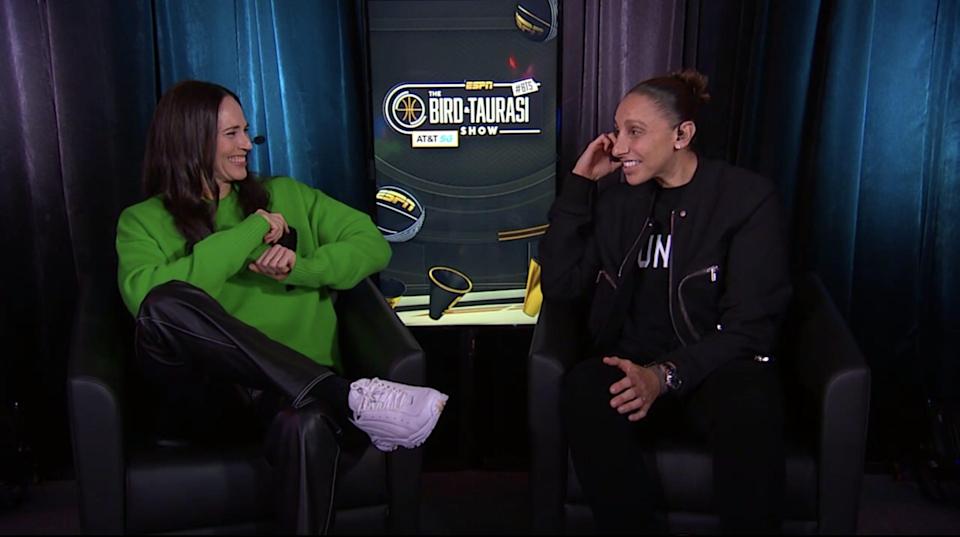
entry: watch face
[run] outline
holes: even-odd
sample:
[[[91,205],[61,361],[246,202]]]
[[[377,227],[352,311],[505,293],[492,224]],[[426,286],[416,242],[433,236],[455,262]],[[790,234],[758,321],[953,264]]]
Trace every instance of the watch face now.
[[[666,386],[672,390],[680,389],[679,388],[681,384],[681,380],[677,374],[675,368],[668,365],[665,369],[665,382]]]

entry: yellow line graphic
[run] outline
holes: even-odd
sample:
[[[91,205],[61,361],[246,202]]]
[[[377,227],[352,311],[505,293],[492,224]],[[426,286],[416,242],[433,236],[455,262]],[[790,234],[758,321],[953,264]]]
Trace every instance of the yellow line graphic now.
[[[542,235],[547,231],[549,224],[540,225],[521,229],[498,231],[498,241],[504,241],[515,240]]]

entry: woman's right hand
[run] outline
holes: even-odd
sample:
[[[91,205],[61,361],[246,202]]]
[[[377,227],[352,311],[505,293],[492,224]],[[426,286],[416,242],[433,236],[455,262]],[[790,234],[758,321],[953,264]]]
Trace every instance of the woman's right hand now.
[[[602,133],[588,145],[579,158],[573,169],[573,173],[591,180],[596,181],[621,167],[621,162],[612,160],[612,152],[616,139],[612,133]]]
[[[272,244],[281,238],[283,234],[289,231],[289,227],[281,213],[270,213],[263,209],[258,209],[256,213],[264,218],[271,227],[264,237],[264,242]]]

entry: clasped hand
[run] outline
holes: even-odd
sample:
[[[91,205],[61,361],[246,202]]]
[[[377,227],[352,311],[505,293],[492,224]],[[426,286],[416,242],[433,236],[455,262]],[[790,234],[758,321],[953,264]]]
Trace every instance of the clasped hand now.
[[[284,233],[288,232],[289,228],[282,214],[278,213],[271,213],[263,209],[258,209],[256,213],[264,218],[268,223],[270,227],[269,231],[264,235],[264,242],[270,244],[274,243],[282,237]]]
[[[610,386],[610,393],[614,395],[609,404],[621,414],[628,414],[628,420],[637,421],[646,416],[651,406],[660,394],[661,390],[661,383],[656,370],[641,366],[631,361],[617,357],[608,356],[603,358],[603,363],[618,368],[625,374],[624,378]]]
[[[252,271],[272,278],[278,281],[284,280],[293,269],[296,262],[296,252],[278,244],[273,244],[253,263],[249,264],[248,268]],[[282,237],[284,233],[289,232],[289,227],[280,213],[270,213],[262,209],[259,209],[255,212],[265,218],[271,227],[264,237],[264,242],[270,244],[274,243]]]

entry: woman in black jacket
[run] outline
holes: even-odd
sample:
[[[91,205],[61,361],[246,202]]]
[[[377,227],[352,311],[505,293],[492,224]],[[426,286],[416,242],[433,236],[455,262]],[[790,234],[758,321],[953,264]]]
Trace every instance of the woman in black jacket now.
[[[763,177],[724,163],[702,158],[692,149],[698,107],[709,100],[704,75],[689,70],[644,81],[629,91],[617,108],[614,132],[601,134],[584,150],[550,212],[550,227],[541,244],[542,290],[548,299],[582,300],[589,304],[588,327],[593,346],[591,355],[565,375],[562,410],[576,472],[601,532],[663,531],[654,515],[662,499],[655,468],[640,457],[643,446],[668,429],[704,437],[714,451],[714,502],[725,532],[779,531],[784,466],[782,393],[772,349],[791,293],[780,203],[774,185]]]

